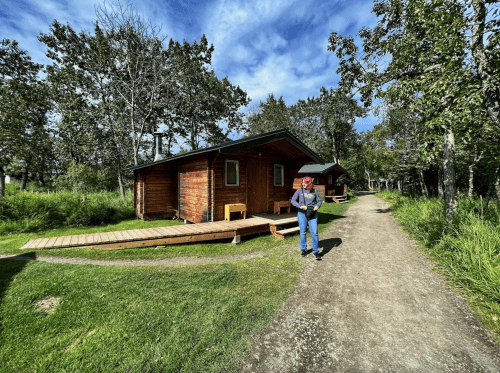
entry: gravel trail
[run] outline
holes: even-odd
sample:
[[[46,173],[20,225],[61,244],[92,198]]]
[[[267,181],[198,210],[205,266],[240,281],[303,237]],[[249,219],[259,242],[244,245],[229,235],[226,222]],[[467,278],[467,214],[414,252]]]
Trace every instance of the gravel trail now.
[[[407,237],[388,212],[389,204],[368,193],[358,195],[359,201],[350,207],[344,218],[337,220],[328,231],[320,235],[320,246],[324,251],[323,261],[315,261],[311,253],[306,259],[306,266],[297,286],[287,299],[266,331],[253,337],[252,354],[241,364],[241,372],[316,372],[500,372],[500,347],[492,342],[486,331],[471,312],[462,298],[452,291],[440,275],[432,270],[432,261],[417,251],[415,242]]]

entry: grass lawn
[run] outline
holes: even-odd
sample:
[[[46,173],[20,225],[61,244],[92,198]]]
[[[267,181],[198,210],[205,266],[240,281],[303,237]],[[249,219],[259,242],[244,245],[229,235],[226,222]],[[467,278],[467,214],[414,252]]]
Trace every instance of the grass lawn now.
[[[56,236],[159,226],[176,223],[172,221],[143,222],[134,219],[104,226],[53,229],[34,234],[22,233],[0,236],[0,254],[21,254],[31,256],[55,256],[100,259],[134,259],[229,255],[272,249],[265,257],[242,261],[179,267],[125,267],[59,264],[31,261],[0,260],[0,372],[237,372],[240,359],[250,352],[252,334],[264,330],[297,282],[305,262],[298,254],[298,236],[280,240],[272,236],[253,237],[237,245],[226,242],[169,246],[163,249],[146,248],[115,250],[62,249],[22,252],[18,249],[28,238]],[[345,212],[347,205],[324,204],[320,211],[319,220],[320,233]]]

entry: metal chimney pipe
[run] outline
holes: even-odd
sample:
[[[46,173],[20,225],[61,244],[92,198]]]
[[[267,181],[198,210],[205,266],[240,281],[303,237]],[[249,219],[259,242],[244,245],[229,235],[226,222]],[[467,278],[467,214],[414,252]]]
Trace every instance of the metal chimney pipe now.
[[[162,153],[162,133],[160,132],[155,132],[154,134],[155,152],[155,156],[154,160],[155,162],[158,161],[165,159]]]

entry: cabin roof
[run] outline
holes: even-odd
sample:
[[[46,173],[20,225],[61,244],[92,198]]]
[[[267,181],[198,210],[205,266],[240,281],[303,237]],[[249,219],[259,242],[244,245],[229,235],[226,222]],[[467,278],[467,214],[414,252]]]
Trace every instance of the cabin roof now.
[[[285,129],[278,130],[241,139],[228,142],[211,147],[180,154],[158,161],[140,165],[129,168],[126,170],[136,170],[148,167],[157,164],[171,161],[211,152],[222,153],[233,153],[261,146],[272,143],[277,143],[281,150],[284,150],[283,141],[286,141],[291,144],[301,152],[309,157],[318,163],[322,164],[326,163],[319,155],[314,152],[301,141],[287,130]],[[295,155],[297,155],[292,152],[286,155],[291,158]]]
[[[298,174],[307,174],[309,173],[314,174],[312,173],[321,174],[325,174],[333,170],[334,171],[340,173],[344,173],[348,175],[349,175],[347,171],[338,164],[336,163],[328,163],[324,164],[316,164],[304,165],[298,172]]]

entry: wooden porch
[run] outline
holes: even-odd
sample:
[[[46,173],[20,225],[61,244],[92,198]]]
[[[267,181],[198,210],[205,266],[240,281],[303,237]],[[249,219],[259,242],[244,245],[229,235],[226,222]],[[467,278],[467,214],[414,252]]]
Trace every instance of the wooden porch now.
[[[275,237],[282,238],[286,235],[299,231],[296,213],[279,215],[267,214],[252,215],[244,219],[193,224],[129,230],[58,237],[30,239],[20,250],[31,249],[76,248],[94,248],[107,249],[141,247],[178,244],[212,240],[233,238],[233,243],[238,243],[241,236],[267,232],[271,232]]]

